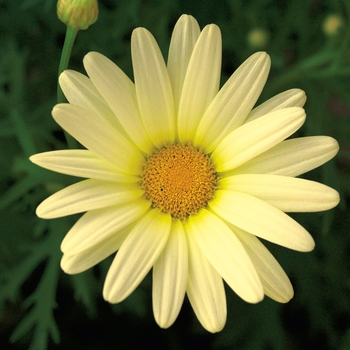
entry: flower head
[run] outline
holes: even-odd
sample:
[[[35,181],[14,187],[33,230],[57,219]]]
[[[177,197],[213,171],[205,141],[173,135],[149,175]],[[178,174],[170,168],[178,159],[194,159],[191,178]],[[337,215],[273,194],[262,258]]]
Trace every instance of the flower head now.
[[[84,30],[88,28],[91,24],[95,23],[98,17],[98,4],[97,0],[58,0],[57,5],[57,14],[59,19],[68,26],[78,30]]]
[[[54,218],[86,211],[64,238],[61,248],[64,253],[61,264],[64,271],[72,274],[84,271],[117,251],[105,281],[103,295],[108,302],[117,303],[128,297],[152,268],[153,276],[153,308],[156,321],[163,328],[169,327],[177,317],[186,293],[198,319],[207,330],[214,332],[222,330],[226,320],[226,303],[223,280],[245,301],[255,303],[261,301],[265,295],[283,304],[293,297],[293,288],[283,269],[260,241],[259,237],[288,248],[300,251],[311,251],[315,243],[308,232],[284,212],[326,211],[338,204],[338,192],[324,185],[295,177],[325,163],[337,153],[338,145],[334,139],[324,136],[286,139],[302,126],[306,115],[302,107],[306,99],[303,91],[296,89],[285,91],[253,109],[266,81],[270,65],[269,55],[262,52],[252,55],[233,74],[220,90],[221,34],[217,25],[208,25],[201,32],[194,17],[183,15],[175,25],[166,66],[154,37],[144,28],[135,28],[131,40],[134,83],[113,63],[101,54],[92,51],[84,57],[84,65],[89,77],[69,70],[60,75],[60,84],[70,104],[55,105],[52,114],[57,123],[85,146],[86,150],[65,150],[42,153],[30,157],[33,162],[47,169],[87,179],[57,192],[39,205],[37,215],[43,218]]]

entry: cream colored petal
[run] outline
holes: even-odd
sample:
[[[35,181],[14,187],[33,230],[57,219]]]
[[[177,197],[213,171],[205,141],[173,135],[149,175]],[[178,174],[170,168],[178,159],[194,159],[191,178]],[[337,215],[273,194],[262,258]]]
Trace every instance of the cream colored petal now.
[[[172,224],[170,235],[168,241],[159,257],[154,264],[153,271],[153,287],[152,291],[153,309],[154,316],[159,326],[163,328],[168,328],[174,323],[180,311],[184,298],[187,284],[188,272],[188,252],[186,236],[182,223],[178,220],[174,220]]]
[[[272,112],[252,122],[243,125],[224,138],[212,154],[211,158],[218,172],[227,171],[235,168],[239,166],[265,151],[271,148],[282,141],[296,131],[305,122],[305,113],[303,109],[298,107],[292,107]]]
[[[92,153],[88,150],[59,150],[57,151],[45,152],[33,155],[29,158],[33,163],[42,167],[56,172],[79,177],[90,178],[107,181],[126,183],[132,183],[140,180],[141,179],[137,176],[122,174],[115,168]]]
[[[218,190],[215,194],[215,198],[209,202],[209,206],[220,216],[232,224],[252,234],[282,246],[299,251],[311,251],[314,247],[314,241],[310,234],[300,225],[294,220],[280,210],[257,198],[244,193]]]
[[[175,114],[173,94],[169,77],[163,57],[157,44],[151,33],[144,28],[138,28],[133,31],[131,41],[131,49],[136,92],[141,117],[145,128],[151,140],[157,147],[161,147],[165,144],[171,144],[175,139]]]
[[[90,79],[81,73],[71,70],[66,70],[60,75],[59,80],[60,85],[69,103],[83,108],[87,110],[90,110],[96,114],[102,119],[104,119],[109,122],[112,126],[125,135],[125,132],[118,120]]]
[[[137,199],[142,196],[144,192],[138,184],[121,184],[113,182],[108,182],[92,179],[88,179],[67,187],[50,196],[37,207],[36,213],[39,217],[48,219],[51,218],[56,218],[92,210],[107,207],[132,201]]]
[[[211,264],[233,290],[244,300],[251,303],[256,303],[262,300],[264,296],[263,288],[261,282],[253,264],[247,253],[241,243],[226,224],[214,214],[203,208],[199,214],[189,218],[188,223],[189,234],[193,236],[205,256]]]
[[[126,204],[116,205],[111,207],[93,210],[86,213],[79,219],[67,234],[63,240],[61,246],[62,252],[69,255],[75,255],[103,241],[131,223],[138,219],[147,211],[151,204],[148,200],[141,198],[137,200]]]
[[[140,117],[137,103],[135,87],[133,83],[119,67],[106,57],[96,52],[89,52],[84,59],[84,66],[91,80],[110,107],[114,114],[133,142],[142,150],[146,153],[151,153],[154,146],[150,140],[147,134]]]
[[[184,81],[189,61],[195,44],[200,34],[200,28],[195,18],[189,15],[182,15],[177,22],[174,28],[171,39],[169,50],[167,67],[171,83],[174,96],[175,107],[176,113],[178,108]]]
[[[63,271],[69,274],[76,274],[85,271],[90,268],[94,266],[100,262],[119,249],[126,237],[129,233],[133,225],[128,225],[128,226],[120,230],[114,234],[104,240],[89,248],[79,253],[72,255],[64,254],[61,260],[61,267]]]
[[[320,166],[325,163],[336,155],[339,149],[338,143],[335,139],[325,136],[312,136],[287,140],[282,142],[274,147],[252,159],[241,166],[233,170],[232,174],[257,173],[264,173],[288,176],[298,176]]]
[[[242,192],[256,197],[285,212],[314,212],[327,210],[336,206],[339,202],[339,196],[338,192],[327,186],[316,182],[303,179],[275,175],[259,174],[242,174],[221,179],[218,184],[219,188],[226,190]]]
[[[206,330],[213,333],[218,332],[222,330],[226,322],[227,311],[226,306],[226,299],[223,281],[221,277],[208,261],[197,244],[194,238],[191,234],[187,234],[189,252],[189,268],[188,275],[187,294],[192,307],[199,321]]]
[[[259,275],[263,285],[265,294],[277,302],[284,303],[288,302],[294,296],[293,288],[288,277],[280,265],[264,245],[255,236],[248,233],[235,227],[231,228],[242,243],[249,255]]]
[[[246,123],[256,119],[266,114],[276,110],[291,107],[303,107],[306,101],[306,96],[304,91],[299,89],[290,89],[275,96],[266,101],[255,108],[250,112],[247,118],[244,123]]]
[[[212,152],[217,146],[222,139],[235,129],[241,125],[255,104],[266,82],[270,66],[270,57],[264,52],[258,52],[248,58],[232,75],[218,93],[206,111],[198,127],[195,140],[195,146],[204,146],[207,152]]]
[[[133,175],[140,175],[144,161],[144,159],[139,150],[107,122],[94,113],[76,106],[67,104],[59,104],[54,107],[52,114],[57,123],[88,149],[102,159],[108,162],[123,173]]]
[[[199,123],[209,105],[219,90],[221,62],[221,31],[216,25],[212,24],[205,27],[201,33],[196,43],[191,57],[188,66],[182,90],[178,113],[178,134],[180,142],[185,143],[192,142]]]
[[[103,292],[103,296],[105,300],[111,303],[116,303],[120,302],[129,296],[139,284],[150,270],[164,248],[169,236],[171,225],[171,216],[155,209],[150,211],[143,217],[138,222],[123,243],[114,260],[108,272],[105,282]]]

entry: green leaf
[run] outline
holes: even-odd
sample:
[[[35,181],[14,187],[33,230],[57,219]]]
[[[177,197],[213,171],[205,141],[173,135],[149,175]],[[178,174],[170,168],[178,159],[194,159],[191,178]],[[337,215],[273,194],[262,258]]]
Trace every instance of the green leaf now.
[[[59,262],[61,255],[59,249],[59,245],[62,238],[62,231],[66,232],[67,228],[63,221],[50,221],[50,233],[34,245],[31,253],[22,265],[15,268],[18,272],[23,267],[24,263],[32,262],[22,274],[22,279],[17,281],[17,291],[19,288],[18,283],[23,282],[33,268],[38,263],[47,259],[45,269],[37,287],[31,295],[25,300],[24,305],[27,309],[26,316],[22,319],[13,332],[10,338],[10,342],[15,342],[21,339],[28,333],[32,333],[32,337],[29,348],[31,350],[46,350],[48,346],[48,342],[50,338],[56,343],[60,342],[59,332],[53,315],[53,311],[56,307],[56,292],[60,269]]]
[[[22,148],[24,155],[29,158],[33,154],[37,153],[32,137],[32,136],[22,116],[18,110],[14,109],[10,112],[11,121],[13,122],[13,123],[17,138]]]
[[[95,294],[96,288],[93,286],[99,285],[94,277],[92,269],[76,275],[70,275],[70,280],[73,286],[75,298],[78,301],[82,302],[85,306],[88,313],[90,317],[96,316],[97,312],[95,300]]]

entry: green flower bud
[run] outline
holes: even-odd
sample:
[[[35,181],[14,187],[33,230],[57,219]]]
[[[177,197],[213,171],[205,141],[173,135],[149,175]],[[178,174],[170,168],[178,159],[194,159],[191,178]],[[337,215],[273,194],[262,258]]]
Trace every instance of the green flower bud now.
[[[98,16],[98,4],[97,0],[58,0],[57,5],[57,14],[59,19],[68,26],[77,30],[82,30],[86,29],[97,20]]]

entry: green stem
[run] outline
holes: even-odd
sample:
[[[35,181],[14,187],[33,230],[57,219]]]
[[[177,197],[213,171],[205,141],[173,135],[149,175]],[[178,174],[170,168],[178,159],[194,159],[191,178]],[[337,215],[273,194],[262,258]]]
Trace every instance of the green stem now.
[[[67,29],[64,43],[61,56],[58,73],[58,78],[62,72],[68,68],[68,66],[72,50],[76,36],[77,36],[78,30],[72,28],[68,26],[67,25]],[[58,82],[57,84],[57,101],[58,103],[62,103],[66,102],[64,95],[60,86]]]
[[[331,67],[333,70],[337,70],[338,67],[340,67],[342,62],[347,54],[350,41],[350,31],[347,27],[346,29],[346,33],[344,38],[338,51],[338,55],[336,55],[331,65]]]
[[[68,68],[69,61],[71,56],[72,49],[78,32],[78,30],[67,26],[66,34],[64,43],[61,56],[58,72],[58,79],[62,72]],[[60,86],[59,82],[57,82],[57,103],[63,103],[67,101]],[[77,144],[75,140],[68,133],[64,131],[65,137],[69,148],[76,148]]]

